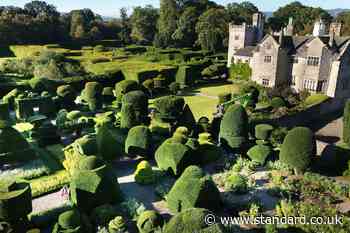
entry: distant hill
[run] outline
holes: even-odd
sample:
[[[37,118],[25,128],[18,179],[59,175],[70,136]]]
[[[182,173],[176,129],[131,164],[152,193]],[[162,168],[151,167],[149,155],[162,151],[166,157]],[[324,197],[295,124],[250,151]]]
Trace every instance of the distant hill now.
[[[350,9],[347,9],[338,8],[334,9],[326,10],[334,17],[335,17],[340,13],[344,12],[345,11],[350,11]],[[273,13],[274,12],[268,11],[270,12],[264,12],[264,13],[267,18],[272,17]]]

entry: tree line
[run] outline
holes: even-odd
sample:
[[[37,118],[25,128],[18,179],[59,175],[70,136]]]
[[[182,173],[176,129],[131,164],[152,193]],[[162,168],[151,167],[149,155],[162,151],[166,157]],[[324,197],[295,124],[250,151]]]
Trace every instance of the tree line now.
[[[74,41],[91,41],[107,39],[118,39],[124,44],[131,43],[153,45],[164,48],[171,47],[195,47],[210,51],[219,51],[226,48],[228,40],[228,22],[239,24],[244,22],[251,23],[251,18],[253,14],[260,11],[255,5],[247,1],[240,3],[229,3],[225,7],[209,0],[160,0],[160,7],[156,8],[150,5],[135,7],[129,16],[126,8],[120,9],[120,18],[106,21],[89,9],[74,10],[68,13],[59,13],[55,7],[43,1],[33,1],[27,4],[22,8],[10,6],[0,6],[0,44],[9,44],[48,43]],[[328,23],[336,20],[344,23],[343,34],[350,35],[350,12],[344,12],[333,18],[325,9],[306,6],[299,2],[293,2],[279,8],[267,21],[265,27],[266,32],[277,31],[288,23],[289,16],[294,18],[295,34],[306,35],[312,32],[314,22],[321,17]]]

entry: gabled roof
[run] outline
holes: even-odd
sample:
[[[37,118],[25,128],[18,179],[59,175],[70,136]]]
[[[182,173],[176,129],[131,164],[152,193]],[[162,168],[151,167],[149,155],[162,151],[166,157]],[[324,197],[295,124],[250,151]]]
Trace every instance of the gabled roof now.
[[[239,49],[233,54],[237,56],[251,57],[253,56],[253,52],[255,48],[255,46],[247,46],[247,47]]]

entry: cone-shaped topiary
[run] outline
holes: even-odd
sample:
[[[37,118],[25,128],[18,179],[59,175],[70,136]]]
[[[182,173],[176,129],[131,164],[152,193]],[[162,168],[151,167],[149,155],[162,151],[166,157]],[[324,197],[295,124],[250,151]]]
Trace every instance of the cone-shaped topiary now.
[[[180,175],[185,168],[193,163],[193,154],[191,148],[178,142],[173,142],[175,141],[171,138],[163,142],[161,146],[156,150],[155,157],[156,162],[158,167],[162,170],[166,171],[170,170],[174,175]]]
[[[349,145],[350,145],[350,100],[347,100],[345,104],[343,116],[343,141]]]
[[[215,223],[211,225],[205,221],[208,217],[208,216],[213,218],[210,220],[215,220],[215,215],[208,210],[199,208],[190,208],[192,209],[187,209],[171,218],[169,222],[164,227],[163,233],[195,233],[224,233],[224,227],[218,223]]]
[[[179,118],[181,115],[183,111],[185,103],[185,101],[183,97],[173,96],[166,96],[158,98],[154,101],[154,105],[155,107],[158,111],[157,115],[163,120],[166,121],[173,121]]]
[[[188,129],[193,133],[197,133],[197,131],[196,126],[197,126],[195,118],[190,108],[186,103],[185,105],[182,112],[181,116],[179,117],[179,121],[178,125],[183,126],[184,126]]]
[[[267,124],[259,124],[255,126],[255,137],[259,140],[267,140],[269,139],[272,132],[274,128],[271,125]]]
[[[316,143],[313,132],[309,128],[303,127],[296,127],[289,131],[282,144],[280,154],[280,160],[288,165],[294,169],[296,173],[302,172],[306,170],[310,164],[312,158],[315,154],[316,150]]]
[[[146,161],[141,161],[137,166],[137,168],[135,172],[134,171],[134,175],[136,183],[141,184],[151,184],[155,182],[155,175],[150,164]]]
[[[109,233],[123,233],[127,231],[127,227],[125,221],[122,216],[118,216],[109,222],[108,227]]]
[[[220,125],[220,139],[223,144],[230,147],[232,149],[238,149],[246,143],[248,135],[248,118],[245,109],[240,105],[233,105],[229,107],[224,115]]]
[[[35,159],[36,155],[34,151],[29,144],[18,131],[11,127],[8,121],[0,121],[0,164],[12,163],[29,161]]]
[[[195,166],[188,166],[178,180],[174,184],[167,196],[167,201],[168,207],[172,213],[178,213],[190,208],[197,207],[209,209],[213,210],[221,207],[221,200],[220,193],[215,184],[212,180],[210,176],[206,175],[199,167]]]
[[[264,165],[267,158],[272,154],[272,150],[270,146],[264,145],[257,145],[253,147],[247,152],[248,157],[253,161],[261,165]]]
[[[96,110],[101,108],[102,106],[102,94],[103,88],[101,84],[97,82],[87,82],[83,91],[82,92],[82,99],[87,102],[89,107],[90,111],[96,111]]]
[[[124,95],[123,100],[122,98],[121,120],[121,128],[131,129],[134,126],[142,124],[146,122],[147,121],[148,111],[148,99],[146,95],[141,91],[131,91]]]
[[[127,138],[125,144],[125,152],[129,155],[135,156],[138,155],[146,157],[148,155],[149,155],[151,143],[151,134],[149,128],[145,126],[135,126],[129,130]]]
[[[119,82],[115,85],[115,92],[117,100],[117,103],[121,105],[123,97],[123,96],[129,92],[133,91],[140,90],[140,88],[137,82],[133,80],[123,80]]]
[[[141,213],[137,220],[137,227],[140,233],[154,233],[157,229],[161,229],[162,226],[164,221],[163,220],[162,216],[155,211],[151,210],[147,211],[145,211]]]
[[[22,180],[20,181],[10,181],[4,182],[0,184],[0,220],[4,220],[13,223],[21,219],[25,219],[28,214],[32,211],[32,197],[30,185],[28,182]]]
[[[102,160],[94,156],[88,156],[80,161],[77,169],[73,173],[70,186],[72,202],[80,209],[84,211],[88,212],[96,207],[101,205],[110,203],[110,204],[118,202],[121,200],[121,194],[118,182],[116,178],[108,167],[104,164]]]

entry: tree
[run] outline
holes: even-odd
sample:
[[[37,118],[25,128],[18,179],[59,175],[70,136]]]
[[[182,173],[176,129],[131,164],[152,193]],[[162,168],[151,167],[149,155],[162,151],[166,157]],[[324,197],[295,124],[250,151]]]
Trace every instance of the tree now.
[[[130,43],[131,39],[130,35],[131,33],[130,20],[127,14],[127,10],[126,8],[122,8],[121,7],[120,12],[121,29],[120,31],[118,35],[118,36],[123,43],[126,44]]]
[[[346,12],[343,12],[337,15],[336,20],[337,22],[341,22],[343,24],[342,27],[342,34],[347,36],[350,35],[350,12],[348,11],[344,11]]]
[[[154,39],[154,38],[156,31],[156,26],[158,18],[158,10],[151,6],[152,5],[148,5],[144,7],[137,7],[135,8],[131,17],[131,26],[132,24],[131,38],[137,43],[143,44],[147,44],[151,43]]]
[[[240,24],[244,22],[251,24],[252,22],[252,15],[255,13],[259,12],[259,10],[255,5],[250,2],[244,1],[246,2],[238,3],[229,3],[226,8],[228,13],[228,15],[230,22],[237,24]]]
[[[158,23],[158,42],[163,42],[159,44],[157,42],[155,46],[166,47],[173,45],[173,40],[172,36],[174,33],[177,27],[177,23],[178,15],[177,5],[175,0],[161,0],[160,3],[160,13]]]
[[[70,36],[74,39],[87,39],[87,34],[91,29],[91,22],[95,20],[95,16],[93,12],[89,9],[83,9],[81,10],[75,10],[70,13]]]
[[[197,43],[201,46],[203,50],[212,51],[218,51],[224,47],[223,41],[227,39],[228,33],[227,29],[228,17],[224,9],[216,8],[212,8],[203,13],[199,18],[196,27],[196,31],[198,34],[198,38]]]
[[[50,17],[58,18],[59,14],[55,6],[54,6],[43,1],[33,1],[26,4],[25,3],[24,10],[26,10],[31,15],[35,17],[39,16],[43,16]]]
[[[348,100],[345,105],[343,119],[343,141],[349,145],[350,145],[350,100]]]
[[[198,20],[197,9],[194,7],[189,7],[184,10],[177,23],[177,28],[174,33],[173,32],[172,38],[176,43],[178,46],[183,47],[193,47],[194,44],[197,39],[197,35],[195,30],[195,26]]]
[[[268,24],[270,29],[275,31],[280,30],[281,26],[287,24],[290,17],[292,17],[294,26],[294,32],[300,34],[304,35],[312,33],[313,27],[315,21],[321,18],[327,23],[329,23],[332,21],[332,17],[327,11],[323,9],[306,6],[296,1],[279,8],[276,12],[273,13],[273,17],[268,18]]]
[[[310,164],[312,158],[315,154],[316,150],[316,143],[313,132],[309,128],[303,127],[297,127],[289,131],[283,142],[279,156],[281,161],[289,166],[294,169],[295,173],[297,174],[306,170]]]

